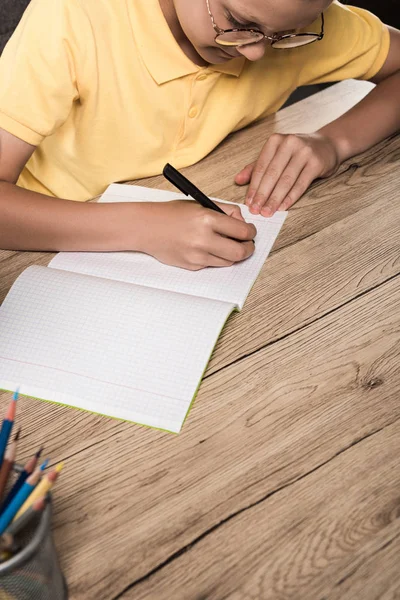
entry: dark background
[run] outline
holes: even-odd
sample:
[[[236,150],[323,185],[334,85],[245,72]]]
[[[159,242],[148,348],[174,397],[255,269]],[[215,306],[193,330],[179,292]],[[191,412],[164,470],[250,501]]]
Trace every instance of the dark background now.
[[[398,0],[350,0],[342,3],[357,6],[367,9],[377,15],[385,23],[400,29],[400,6]],[[397,5],[397,11],[396,8],[396,3]]]

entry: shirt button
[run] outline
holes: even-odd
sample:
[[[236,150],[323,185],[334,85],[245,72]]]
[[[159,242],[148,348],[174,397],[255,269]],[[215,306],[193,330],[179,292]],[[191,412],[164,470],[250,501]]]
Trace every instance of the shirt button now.
[[[200,74],[197,78],[198,81],[202,81],[206,79],[207,78],[207,74],[203,73],[204,74]]]
[[[197,116],[198,112],[198,108],[196,107],[192,107],[189,111],[188,115],[189,115],[190,118],[195,118]]]

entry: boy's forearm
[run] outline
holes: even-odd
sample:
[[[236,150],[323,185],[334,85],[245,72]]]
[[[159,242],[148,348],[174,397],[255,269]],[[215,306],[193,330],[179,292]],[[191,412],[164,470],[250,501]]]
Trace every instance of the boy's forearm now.
[[[17,250],[50,251],[112,251],[141,249],[140,212],[144,208],[139,204],[133,205],[84,203],[58,199],[28,191],[8,182],[0,181],[0,249]]]
[[[378,84],[366,97],[341,117],[319,130],[319,132],[331,139],[337,150],[340,162],[367,149],[400,129],[400,70]]]

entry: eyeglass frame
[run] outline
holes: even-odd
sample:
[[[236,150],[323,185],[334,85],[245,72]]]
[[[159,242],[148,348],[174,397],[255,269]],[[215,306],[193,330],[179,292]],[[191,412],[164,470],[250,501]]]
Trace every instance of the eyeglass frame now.
[[[299,46],[290,46],[292,48],[310,44],[323,39],[324,35],[324,15],[321,11],[321,30],[319,34],[312,32],[304,32],[298,33],[268,36],[259,29],[255,28],[241,28],[221,29],[216,23],[209,6],[209,0],[206,0],[207,9],[212,22],[213,28],[217,35],[215,36],[214,41],[221,46],[226,46],[220,43],[217,38],[222,35],[228,33],[236,33],[244,31],[264,36],[259,40],[242,44],[229,44],[230,47],[235,47],[254,44],[258,43],[266,39],[270,42],[271,47],[275,49],[289,49],[284,47],[275,47],[274,44],[283,40],[292,38],[310,36],[315,37],[306,44],[299,44]]]

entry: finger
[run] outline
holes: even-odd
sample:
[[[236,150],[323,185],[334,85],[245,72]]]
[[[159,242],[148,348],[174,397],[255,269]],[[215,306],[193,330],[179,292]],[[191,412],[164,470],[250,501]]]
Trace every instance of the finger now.
[[[236,204],[228,204],[219,202],[215,202],[227,215],[235,218],[239,220],[244,221],[244,218],[242,214],[240,206]]]
[[[235,183],[239,185],[244,185],[249,183],[253,170],[255,163],[251,163],[251,164],[246,165],[240,172],[236,174],[235,179]]]
[[[236,240],[246,241],[253,240],[257,232],[254,225],[238,219],[227,216],[216,214],[216,217],[213,223],[213,230],[222,236]]]
[[[286,210],[292,206],[304,193],[308,188],[312,182],[317,176],[313,168],[306,166],[298,178],[296,182],[290,191],[286,196],[281,204],[278,210]]]
[[[293,189],[302,172],[307,162],[307,159],[303,154],[293,156],[282,173],[265,204],[261,209],[262,216],[271,217],[278,209],[286,197],[290,194],[291,196],[295,191]],[[293,203],[299,198],[294,196]]]
[[[235,263],[232,261],[226,260],[216,256],[210,254],[208,258],[208,262],[207,266],[210,267],[228,267],[233,265]]]
[[[275,134],[270,137],[268,141],[264,146],[260,155],[254,166],[250,182],[245,201],[246,205],[250,206],[252,203],[255,197],[260,184],[270,164],[283,141],[283,137],[279,134]]]
[[[249,208],[253,214],[259,214],[264,205],[268,203],[271,195],[277,184],[291,160],[293,155],[291,149],[286,144],[280,146],[280,147],[266,170],[251,204]]]
[[[255,246],[252,241],[239,242],[235,240],[220,236],[216,236],[213,240],[209,247],[209,252],[217,258],[234,263],[242,261],[246,259],[254,253]]]
[[[182,267],[193,271],[197,271],[203,269],[207,267],[224,267],[233,266],[234,262],[219,257],[212,254],[205,254],[198,262],[194,261],[185,263]]]

